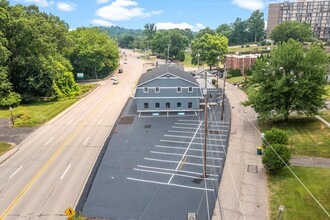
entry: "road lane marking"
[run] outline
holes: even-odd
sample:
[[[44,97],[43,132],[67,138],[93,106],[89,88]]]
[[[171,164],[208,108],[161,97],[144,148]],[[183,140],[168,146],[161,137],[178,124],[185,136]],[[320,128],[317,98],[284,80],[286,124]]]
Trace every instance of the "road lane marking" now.
[[[100,125],[103,120],[103,118],[98,121],[98,125]]]
[[[110,111],[112,108],[112,106],[111,106],[106,110]]]
[[[87,142],[89,141],[90,137],[88,137],[83,144],[83,146],[86,146]]]
[[[72,119],[66,124],[69,125],[73,122],[73,119]]]
[[[71,164],[69,164],[69,165],[61,177],[62,180],[70,168],[71,166]]]
[[[54,138],[53,136],[52,138],[48,140],[45,144],[46,147]]]
[[[8,178],[11,179],[23,166],[22,165]]]

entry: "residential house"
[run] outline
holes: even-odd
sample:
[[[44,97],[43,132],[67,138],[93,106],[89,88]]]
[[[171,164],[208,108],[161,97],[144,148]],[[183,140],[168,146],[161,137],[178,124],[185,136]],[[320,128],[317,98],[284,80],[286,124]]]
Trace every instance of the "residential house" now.
[[[162,112],[176,114],[176,113],[181,114],[185,112],[189,112],[200,111],[200,102],[203,97],[201,88],[192,74],[174,66],[166,65],[160,65],[160,66],[145,73],[141,77],[138,83],[134,98],[136,101],[138,113],[153,113],[157,114]]]

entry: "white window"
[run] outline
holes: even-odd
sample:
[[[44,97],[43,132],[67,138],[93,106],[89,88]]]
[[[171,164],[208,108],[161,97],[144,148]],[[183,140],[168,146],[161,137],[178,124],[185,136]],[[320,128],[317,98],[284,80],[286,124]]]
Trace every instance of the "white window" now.
[[[144,93],[148,93],[148,87],[144,87],[143,90]]]
[[[182,88],[181,87],[177,87],[177,92],[181,93],[182,92]]]
[[[160,88],[159,87],[155,87],[155,92],[158,93],[160,92]]]
[[[193,87],[189,87],[188,90],[188,92],[192,93],[193,91]]]

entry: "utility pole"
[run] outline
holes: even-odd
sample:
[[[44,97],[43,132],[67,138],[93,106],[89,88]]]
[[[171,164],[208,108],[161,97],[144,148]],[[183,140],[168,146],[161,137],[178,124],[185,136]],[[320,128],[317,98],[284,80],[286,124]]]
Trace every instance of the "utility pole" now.
[[[221,112],[221,120],[223,120],[224,112],[225,107],[224,106],[225,90],[226,76],[227,75],[226,68],[226,63],[224,64],[224,68],[223,83],[222,97]]]
[[[208,131],[207,129],[207,125],[208,115],[207,117],[208,109],[208,100],[207,83],[207,71],[205,71],[205,84],[204,97],[205,101],[204,116],[204,142],[203,159],[203,177],[205,178],[207,177],[206,170],[206,160],[207,142],[207,135]]]
[[[170,44],[166,45],[168,46],[168,50],[167,53],[168,51],[167,56],[167,60],[166,64],[170,63],[169,62],[169,56]]]
[[[196,54],[198,61],[198,71],[199,69],[200,57],[200,53],[199,52]]]
[[[217,74],[216,72],[217,78],[217,84],[216,88],[218,89],[219,87],[218,82],[220,70],[219,65],[220,56],[217,56],[217,61],[218,59],[217,66]]]
[[[14,120],[12,110],[13,110],[12,107],[9,107],[11,117],[12,125],[14,125]]]

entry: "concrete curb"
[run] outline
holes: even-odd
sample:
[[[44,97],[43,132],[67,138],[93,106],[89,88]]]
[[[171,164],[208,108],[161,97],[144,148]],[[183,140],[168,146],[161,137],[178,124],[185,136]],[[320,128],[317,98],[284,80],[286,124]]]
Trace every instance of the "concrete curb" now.
[[[0,164],[1,164],[7,160],[9,158],[17,151],[18,151],[18,149],[15,144],[12,144],[16,146],[4,154],[0,156]]]

